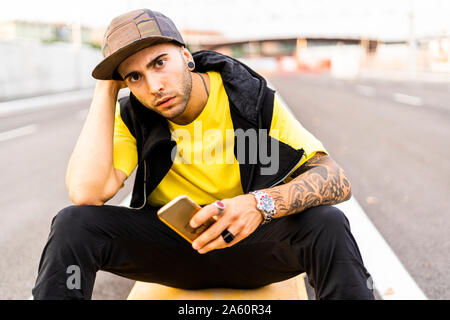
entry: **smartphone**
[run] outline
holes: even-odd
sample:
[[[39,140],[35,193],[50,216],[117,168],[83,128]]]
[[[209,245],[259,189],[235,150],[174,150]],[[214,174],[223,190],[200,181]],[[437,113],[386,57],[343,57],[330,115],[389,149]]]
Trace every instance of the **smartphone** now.
[[[166,224],[172,229],[185,239],[191,243],[203,232],[215,222],[217,221],[217,217],[210,218],[207,222],[196,228],[192,228],[189,223],[194,214],[201,209],[201,206],[194,202],[191,198],[186,195],[180,195],[169,202],[158,210],[157,214],[160,220]]]

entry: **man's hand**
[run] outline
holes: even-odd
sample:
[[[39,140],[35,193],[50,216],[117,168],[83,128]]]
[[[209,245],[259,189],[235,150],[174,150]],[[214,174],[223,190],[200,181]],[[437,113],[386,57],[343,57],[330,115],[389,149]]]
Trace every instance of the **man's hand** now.
[[[117,93],[118,93],[120,89],[126,88],[127,86],[125,82],[120,80],[98,80],[97,82],[97,86],[100,87],[102,87],[109,92],[110,92],[117,97]]]
[[[253,195],[249,194],[237,196],[233,198],[221,200],[225,204],[225,208],[214,224],[205,231],[193,242],[192,246],[200,253],[205,253],[215,249],[219,249],[232,246],[248,236],[260,225],[263,219],[261,214],[256,207],[256,200]],[[218,215],[218,209],[213,203],[205,206],[195,214],[190,223],[194,228],[199,226],[210,218]],[[220,234],[226,229],[235,236],[234,240],[230,243],[226,243]]]

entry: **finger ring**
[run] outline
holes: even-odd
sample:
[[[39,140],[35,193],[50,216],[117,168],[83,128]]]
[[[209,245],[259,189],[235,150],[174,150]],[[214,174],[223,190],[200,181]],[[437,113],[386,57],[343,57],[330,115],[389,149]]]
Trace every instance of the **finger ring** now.
[[[221,233],[223,234],[221,234],[225,242],[228,243],[232,242],[234,239],[234,235],[226,229]]]
[[[218,208],[218,215],[221,215],[223,211],[225,208],[225,204],[221,201],[218,200],[216,201],[212,204]]]

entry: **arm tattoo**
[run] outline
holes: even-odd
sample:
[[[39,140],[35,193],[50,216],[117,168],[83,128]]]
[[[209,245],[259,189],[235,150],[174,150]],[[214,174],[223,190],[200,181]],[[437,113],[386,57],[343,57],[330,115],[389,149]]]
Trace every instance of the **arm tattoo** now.
[[[270,194],[272,197],[275,203],[277,210],[286,211],[288,211],[289,210],[285,203],[284,198],[281,194],[282,193],[275,188],[274,189]]]
[[[294,179],[290,182],[283,185],[264,190],[272,196],[275,202],[277,212],[276,217],[297,213],[314,206],[332,204],[336,204],[349,199],[351,196],[351,186],[350,182],[344,174],[343,170],[326,154],[319,153],[301,166],[291,175]]]

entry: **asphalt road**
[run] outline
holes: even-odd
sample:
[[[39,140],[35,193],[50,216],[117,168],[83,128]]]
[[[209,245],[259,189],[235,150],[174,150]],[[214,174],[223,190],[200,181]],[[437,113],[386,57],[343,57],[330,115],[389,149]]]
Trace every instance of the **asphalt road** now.
[[[303,125],[321,140],[334,159],[344,168],[352,182],[354,196],[429,299],[450,299],[450,234],[449,198],[450,190],[450,147],[450,125],[449,86],[444,84],[396,82],[365,80],[339,80],[319,75],[280,75],[269,78]],[[71,204],[66,192],[64,180],[67,163],[87,113],[90,101],[84,100],[8,116],[0,116],[0,168],[2,176],[0,183],[0,257],[0,299],[28,299],[36,277],[40,256],[49,232],[51,219],[63,208]],[[134,282],[105,272],[98,272],[93,299],[125,299]],[[107,204],[119,204],[132,189],[133,176],[125,182],[125,187]],[[29,133],[2,141],[2,133],[21,128]]]
[[[431,299],[450,299],[450,233],[450,199],[450,150],[449,146],[450,138],[450,88],[448,84],[416,82],[393,82],[370,80],[337,80],[329,77],[285,75],[270,79],[301,123],[323,142],[330,154],[346,171],[352,183],[353,196],[357,199],[372,222],[382,235],[427,297]]]
[[[14,129],[35,125],[35,131],[31,134],[0,142],[0,167],[2,179],[0,179],[0,211],[1,215],[0,238],[0,299],[29,299],[36,278],[40,256],[49,233],[51,220],[60,210],[72,204],[67,194],[65,186],[65,171],[71,154],[85,119],[91,101],[85,100],[74,103],[67,103],[47,109],[42,109],[0,118],[0,134]],[[133,281],[100,271],[98,275],[93,294],[93,299],[125,299],[132,288]],[[125,186],[108,204],[119,204],[132,189],[132,177],[126,181]]]

